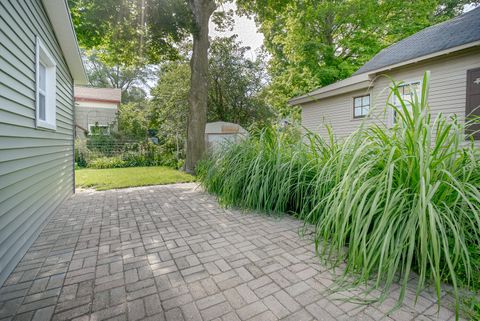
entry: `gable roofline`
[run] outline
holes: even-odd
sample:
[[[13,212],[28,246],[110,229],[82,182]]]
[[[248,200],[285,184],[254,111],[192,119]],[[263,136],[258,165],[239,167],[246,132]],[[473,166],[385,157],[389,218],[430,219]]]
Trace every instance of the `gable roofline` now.
[[[81,56],[73,24],[67,2],[67,0],[41,0],[46,11],[59,44],[71,74],[74,80],[75,84],[87,84],[88,81]]]
[[[359,74],[355,74],[350,77],[327,86],[322,87],[304,95],[292,98],[288,102],[289,105],[293,106],[316,100],[318,100],[364,88],[371,86],[371,80],[376,75],[383,72],[431,59],[480,46],[480,41],[475,41],[470,43],[436,52],[409,60],[390,65]],[[369,85],[358,88],[360,84],[368,79]]]
[[[480,6],[451,19],[431,26],[423,29],[383,49],[354,73],[354,75],[368,72],[407,61],[439,52],[452,48],[459,47],[473,42],[480,41]]]
[[[468,49],[475,47],[480,46],[480,40],[446,49],[422,56],[405,61],[390,65],[379,68],[371,71],[365,72],[366,74],[373,75],[386,71],[400,67],[420,62],[430,59],[450,54]]]
[[[369,75],[365,73],[365,74],[356,75],[336,82],[332,84],[319,88],[309,93],[299,96],[293,98],[288,101],[288,104],[293,106],[304,103],[329,97],[348,92],[367,88],[370,86],[371,82]]]

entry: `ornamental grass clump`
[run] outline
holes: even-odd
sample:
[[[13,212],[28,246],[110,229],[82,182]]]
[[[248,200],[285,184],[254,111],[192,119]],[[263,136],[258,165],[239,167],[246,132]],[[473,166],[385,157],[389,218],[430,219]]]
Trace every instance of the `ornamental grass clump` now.
[[[274,128],[268,128],[242,142],[213,155],[200,166],[200,180],[207,190],[217,195],[223,204],[270,212],[289,212],[315,226],[315,244],[320,257],[333,266],[343,264],[346,278],[339,278],[340,289],[347,285],[362,285],[366,294],[376,289],[381,291],[380,300],[385,299],[395,282],[400,285],[398,304],[403,301],[409,280],[416,276],[417,295],[429,285],[433,285],[440,303],[442,282],[451,283],[458,307],[460,288],[480,286],[480,267],[473,262],[479,262],[480,234],[480,158],[478,148],[471,142],[465,141],[464,124],[456,118],[439,115],[433,120],[428,105],[429,74],[425,72],[420,95],[405,101],[395,85],[389,90],[400,104],[394,105],[387,102],[387,108],[395,112],[395,124],[389,128],[383,125],[362,126],[342,142],[335,141],[331,132],[327,140],[310,132],[301,140],[292,139],[287,133]]]
[[[219,150],[201,164],[198,173],[204,187],[210,192],[218,195],[221,203],[225,205],[232,205],[243,208],[264,211],[270,213],[299,213],[302,208],[308,208],[309,200],[308,195],[313,187],[310,183],[314,174],[313,170],[317,167],[318,158],[308,150],[307,146],[297,139],[292,138],[291,132],[280,131],[275,127],[268,127],[241,142]]]
[[[390,130],[382,126],[371,126],[354,133],[342,144],[336,159],[337,163],[330,167],[330,175],[336,176],[334,186],[327,194],[320,184],[315,208],[301,211],[309,221],[316,221],[316,245],[320,254],[339,263],[345,261],[345,275],[355,275],[356,284],[362,283],[371,285],[370,289],[382,289],[384,299],[395,281],[401,284],[399,302],[403,300],[408,281],[414,272],[418,273],[417,294],[429,283],[433,284],[439,302],[441,297],[441,282],[445,281],[453,285],[455,298],[458,303],[459,281],[457,271],[463,271],[462,286],[468,286],[473,282],[478,282],[478,267],[472,266],[472,253],[468,248],[480,246],[480,158],[474,145],[465,142],[464,127],[456,117],[448,118],[440,114],[432,121],[427,102],[428,96],[429,73],[425,73],[420,97],[414,95],[410,101],[403,100],[396,85],[391,88],[391,94],[396,96],[399,105],[387,104],[396,114],[396,123]]]

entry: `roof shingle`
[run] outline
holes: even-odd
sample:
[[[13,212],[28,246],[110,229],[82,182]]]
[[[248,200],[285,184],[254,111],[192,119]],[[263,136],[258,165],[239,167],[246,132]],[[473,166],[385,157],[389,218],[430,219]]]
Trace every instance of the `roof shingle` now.
[[[457,17],[439,24],[429,27],[382,50],[375,56],[358,70],[354,75],[360,74],[396,64],[427,55],[480,40],[480,6],[470,11]]]

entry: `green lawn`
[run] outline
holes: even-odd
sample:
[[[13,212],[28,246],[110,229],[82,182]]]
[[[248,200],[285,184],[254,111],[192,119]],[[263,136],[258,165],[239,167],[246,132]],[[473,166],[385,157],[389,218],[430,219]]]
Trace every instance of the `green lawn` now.
[[[76,187],[93,188],[97,190],[103,190],[141,186],[156,185],[187,182],[191,182],[196,179],[192,176],[183,172],[166,167],[132,167],[128,168],[96,169],[79,169],[75,171]]]

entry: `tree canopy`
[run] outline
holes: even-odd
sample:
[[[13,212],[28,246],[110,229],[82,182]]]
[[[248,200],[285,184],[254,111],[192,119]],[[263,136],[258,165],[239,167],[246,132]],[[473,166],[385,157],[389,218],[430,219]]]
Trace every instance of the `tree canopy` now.
[[[119,66],[123,68],[131,66],[137,67],[160,62],[163,57],[174,57],[177,53],[175,45],[189,36],[192,36],[193,42],[190,67],[191,71],[189,99],[189,109],[185,171],[194,173],[196,164],[201,158],[205,150],[204,134],[207,115],[208,85],[208,73],[209,21],[218,4],[215,0],[121,0],[69,0],[72,11],[72,16],[81,44],[89,49],[95,49],[102,50],[105,54],[102,59],[108,66]]]
[[[154,80],[155,70],[156,70],[155,66],[150,65],[140,66],[130,66],[123,64],[110,65],[110,64],[104,62],[99,56],[97,50],[93,49],[94,50],[83,50],[84,61],[90,85],[95,87],[118,88],[122,90],[122,102],[126,103],[132,101],[140,101],[145,100],[147,94],[145,90],[147,87],[149,82]]]
[[[267,97],[270,103],[286,115],[292,110],[286,107],[287,100],[295,96],[348,77],[383,48],[428,26],[443,21],[461,13],[464,5],[473,2],[466,0],[416,0],[412,1],[396,0],[383,1],[373,0],[298,0],[294,1],[282,0],[236,0],[241,12],[255,15],[260,30],[265,36],[265,46],[271,56],[269,64],[269,72],[272,82]]]
[[[248,48],[241,45],[235,36],[213,39],[209,53],[209,64],[208,121],[215,121],[219,120],[238,123],[246,127],[257,121],[264,121],[273,115],[272,110],[265,104],[262,94],[266,73],[261,56],[254,60],[246,59],[245,54]],[[186,125],[188,114],[188,99],[190,70],[187,57],[176,61],[165,63],[160,69],[158,82],[151,92],[151,126],[161,132],[181,137],[183,139],[186,135]]]
[[[244,46],[234,37],[213,39],[209,53],[209,84],[208,101],[209,109],[207,117],[208,121],[215,121],[219,120],[238,123],[247,128],[256,123],[265,123],[273,116],[273,112],[265,103],[263,97],[263,91],[266,72],[262,57],[252,60],[246,58],[245,53],[249,48]],[[151,91],[149,102],[135,101],[121,106],[119,111],[118,128],[125,137],[131,139],[145,139],[149,133],[156,133],[161,145],[174,146],[177,152],[181,157],[185,155],[185,145],[187,134],[187,125],[189,110],[188,97],[190,89],[190,68],[188,60],[189,45],[181,45],[179,59],[162,63],[158,71],[158,81]]]
[[[242,46],[234,37],[209,40],[208,23],[211,17],[217,26],[227,30],[234,23],[231,12],[213,12],[221,0],[69,0],[80,45],[85,49],[92,85],[123,88],[125,102],[135,102],[124,108],[126,115],[143,114],[140,118],[134,116],[135,121],[149,120],[138,132],[131,126],[123,126],[134,135],[139,136],[152,126],[190,146],[187,156],[187,167],[191,172],[203,152],[205,122],[217,120],[231,121],[247,126],[257,121],[267,119],[274,114],[279,117],[299,117],[287,103],[290,98],[348,77],[383,48],[424,28],[460,14],[466,4],[480,3],[480,0],[387,0],[235,0],[238,12],[254,16],[260,32],[264,35],[265,54],[254,60],[246,59],[247,47]],[[143,90],[153,74],[158,76],[160,80],[152,91],[152,99],[149,103],[142,102],[146,97]],[[152,65],[160,68],[158,75]],[[120,121],[129,121],[128,115]],[[185,52],[185,41],[189,45]]]
[[[99,56],[100,60],[107,64],[114,65],[122,64],[132,66],[142,65],[148,63],[157,63],[166,58],[175,58],[177,51],[175,45],[188,36],[193,28],[192,15],[187,2],[182,0],[158,0],[154,1],[138,0],[68,0],[79,43],[81,47],[90,49],[95,48],[100,52]]]
[[[215,121],[219,120],[233,122],[247,127],[256,121],[270,117],[272,115],[272,111],[263,99],[262,92],[267,80],[266,68],[263,55],[253,60],[246,57],[246,53],[250,48],[241,45],[237,40],[236,35],[231,37],[219,38],[212,41],[211,47],[209,53],[209,78],[208,117],[209,121]]]

